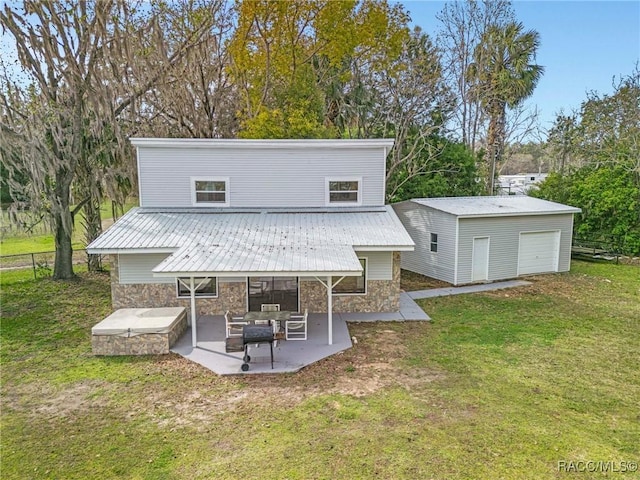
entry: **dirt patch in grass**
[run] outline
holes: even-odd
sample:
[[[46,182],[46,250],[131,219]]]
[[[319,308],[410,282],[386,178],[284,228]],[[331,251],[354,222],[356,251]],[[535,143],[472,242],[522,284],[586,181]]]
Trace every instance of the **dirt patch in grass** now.
[[[428,289],[450,287],[449,283],[406,270],[402,269],[401,272],[401,289],[408,292]]]
[[[81,413],[93,408],[100,408],[108,405],[108,400],[98,394],[106,389],[112,388],[108,383],[99,381],[84,381],[57,388],[49,384],[27,383],[14,386],[10,389],[5,389],[2,396],[4,406],[16,411],[28,412],[34,416],[48,418],[62,418]]]
[[[282,405],[291,408],[313,397],[335,394],[364,397],[389,387],[397,387],[412,390],[422,385],[445,378],[444,372],[422,368],[406,368],[400,360],[408,353],[402,339],[406,331],[416,327],[429,327],[408,322],[389,328],[389,324],[381,323],[349,324],[350,331],[357,343],[350,349],[309,366],[294,374],[231,376],[220,377],[206,369],[177,355],[169,355],[150,363],[147,368],[149,375],[166,375],[169,384],[175,384],[175,378],[181,378],[180,389],[159,388],[149,379],[138,384],[141,390],[135,394],[138,399],[125,415],[131,419],[140,416],[149,416],[161,427],[170,429],[187,428],[205,430],[217,419],[231,412],[253,409],[262,411],[271,409],[275,405]],[[60,395],[51,400],[63,402],[64,398]],[[108,395],[118,395],[115,388]],[[103,388],[96,384],[95,389]]]
[[[545,296],[567,298],[575,298],[585,292],[598,290],[601,282],[606,282],[606,279],[599,279],[595,277],[584,275],[578,275],[560,274],[551,274],[547,275],[538,275],[522,278],[531,283],[531,285],[515,288],[505,289],[483,292],[484,295],[495,298],[524,298],[540,296]]]

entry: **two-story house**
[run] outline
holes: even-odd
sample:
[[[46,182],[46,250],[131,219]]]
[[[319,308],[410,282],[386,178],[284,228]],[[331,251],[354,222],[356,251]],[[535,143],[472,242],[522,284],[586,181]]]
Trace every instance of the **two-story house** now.
[[[130,211],[87,247],[88,253],[109,255],[111,267],[112,302],[114,308],[185,306],[190,312],[192,326],[197,314],[219,315],[228,310],[236,312],[259,311],[262,304],[278,304],[285,311],[327,312],[328,340],[332,341],[332,312],[393,312],[399,310],[400,280],[400,252],[414,249],[414,243],[391,207],[385,205],[385,170],[387,154],[394,140],[233,140],[132,138],[137,153],[140,207]],[[197,343],[197,332],[192,327],[193,345]]]

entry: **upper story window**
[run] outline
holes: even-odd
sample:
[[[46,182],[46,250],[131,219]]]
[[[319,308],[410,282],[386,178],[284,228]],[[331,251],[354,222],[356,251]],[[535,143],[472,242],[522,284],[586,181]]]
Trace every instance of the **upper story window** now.
[[[192,187],[192,204],[195,206],[229,206],[229,182],[228,178],[205,178],[191,177]]]
[[[327,205],[337,205],[341,204],[348,205],[361,205],[361,190],[362,178],[329,178],[327,181]]]
[[[438,250],[438,234],[434,233],[430,233],[430,251],[433,252],[437,252]]]

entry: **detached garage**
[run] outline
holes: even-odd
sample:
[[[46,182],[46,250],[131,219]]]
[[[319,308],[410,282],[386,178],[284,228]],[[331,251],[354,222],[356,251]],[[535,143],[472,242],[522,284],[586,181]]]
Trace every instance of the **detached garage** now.
[[[415,251],[401,253],[401,268],[445,281],[454,285],[507,279],[532,274],[568,271],[570,266],[573,220],[573,214],[581,211],[577,208],[526,196],[497,196],[493,197],[452,197],[415,199],[394,204],[393,208],[416,244]]]

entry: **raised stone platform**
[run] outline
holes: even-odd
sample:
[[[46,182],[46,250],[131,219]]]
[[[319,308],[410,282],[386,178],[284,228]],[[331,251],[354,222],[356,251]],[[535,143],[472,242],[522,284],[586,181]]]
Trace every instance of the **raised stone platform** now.
[[[117,310],[92,328],[92,350],[94,355],[131,355],[168,354],[170,349],[187,328],[187,319],[185,307],[164,307],[162,308],[130,308]]]

